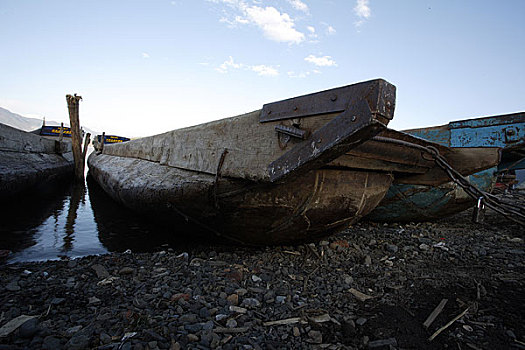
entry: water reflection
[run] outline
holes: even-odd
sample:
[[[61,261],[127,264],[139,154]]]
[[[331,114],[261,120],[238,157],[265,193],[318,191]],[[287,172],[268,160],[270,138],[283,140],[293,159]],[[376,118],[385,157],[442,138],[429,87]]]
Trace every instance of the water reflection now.
[[[87,180],[89,197],[95,221],[97,226],[98,236],[101,243],[110,251],[116,251],[120,252],[130,249],[135,252],[143,252],[155,250],[162,246],[168,246],[182,249],[187,246],[201,243],[199,236],[195,236],[195,228],[191,228],[159,222],[158,218],[150,218],[139,215],[124,207],[112,200],[92,178],[88,176]]]
[[[65,234],[63,238],[64,243],[62,249],[63,253],[64,252],[72,251],[75,232],[74,230],[79,208],[81,202],[85,207],[85,197],[86,187],[85,182],[75,182],[72,187],[70,199],[68,212],[66,220],[65,229]]]
[[[88,175],[86,183],[62,183],[53,187],[48,186],[25,196],[14,199],[2,206],[6,209],[0,211],[0,250],[7,249],[13,252],[6,262],[34,261],[99,254],[114,251],[120,252],[130,249],[135,252],[143,252],[155,250],[167,245],[179,249],[200,243],[194,228],[181,225],[162,225],[157,223],[157,219],[153,220],[140,216],[115,202]]]

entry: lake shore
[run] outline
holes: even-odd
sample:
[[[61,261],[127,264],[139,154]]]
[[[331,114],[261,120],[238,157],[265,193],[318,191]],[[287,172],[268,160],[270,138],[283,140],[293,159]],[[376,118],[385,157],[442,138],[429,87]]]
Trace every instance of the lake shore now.
[[[363,222],[321,242],[291,246],[256,248],[216,246],[178,251],[167,249],[153,253],[115,253],[69,260],[11,264],[0,267],[1,289],[0,303],[1,349],[31,348],[36,349],[169,349],[192,348],[252,349],[313,348],[340,349],[458,349],[525,349],[525,256],[522,227],[489,211],[484,224],[473,224],[470,220],[471,210],[451,218],[432,223],[387,225]],[[422,325],[438,305],[446,303],[428,327]],[[430,340],[429,338],[457,316],[461,317]],[[10,320],[14,329],[5,329]],[[16,328],[16,320],[24,323]]]

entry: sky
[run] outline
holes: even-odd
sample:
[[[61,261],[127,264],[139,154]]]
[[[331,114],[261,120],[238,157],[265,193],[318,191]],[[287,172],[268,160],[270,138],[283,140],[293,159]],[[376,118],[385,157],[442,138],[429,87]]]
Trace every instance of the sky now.
[[[81,124],[98,131],[130,137],[146,136],[261,109],[263,104],[318,91],[377,78],[385,79],[397,87],[396,112],[390,127],[398,130],[444,124],[454,120],[525,111],[525,1],[519,0],[315,0],[180,0],[76,1],[0,0],[0,106],[20,115],[68,122],[66,95],[76,93],[83,97],[80,107]]]

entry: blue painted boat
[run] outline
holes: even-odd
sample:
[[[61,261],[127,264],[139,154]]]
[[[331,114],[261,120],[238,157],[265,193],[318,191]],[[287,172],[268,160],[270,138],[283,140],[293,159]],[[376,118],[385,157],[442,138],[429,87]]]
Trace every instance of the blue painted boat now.
[[[501,160],[498,165],[489,168],[472,174],[467,177],[471,184],[486,192],[490,191],[495,181],[495,175],[499,172],[520,169],[525,169],[525,112],[457,121],[442,126],[414,129],[403,131],[411,135],[431,141],[455,150],[498,148],[502,150]],[[413,222],[437,219],[454,214],[472,207],[475,202],[461,187],[453,182],[448,182],[441,184],[418,184],[413,177],[397,176],[393,184],[378,207],[373,210],[367,217],[370,221],[395,222]]]

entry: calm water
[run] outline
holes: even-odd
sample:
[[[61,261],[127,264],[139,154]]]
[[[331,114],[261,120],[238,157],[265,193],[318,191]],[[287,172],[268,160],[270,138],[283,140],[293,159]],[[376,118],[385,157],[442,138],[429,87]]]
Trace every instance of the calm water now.
[[[188,235],[181,234],[177,235],[177,227],[172,227],[155,225],[149,220],[134,213],[115,202],[88,176],[86,183],[81,185],[71,183],[61,184],[52,188],[42,188],[30,195],[17,198],[5,204],[0,212],[0,249],[7,249],[13,252],[8,258],[7,263],[55,259],[66,256],[70,258],[130,249],[135,252],[153,251],[164,245],[181,248],[189,244],[196,244],[187,240]]]

